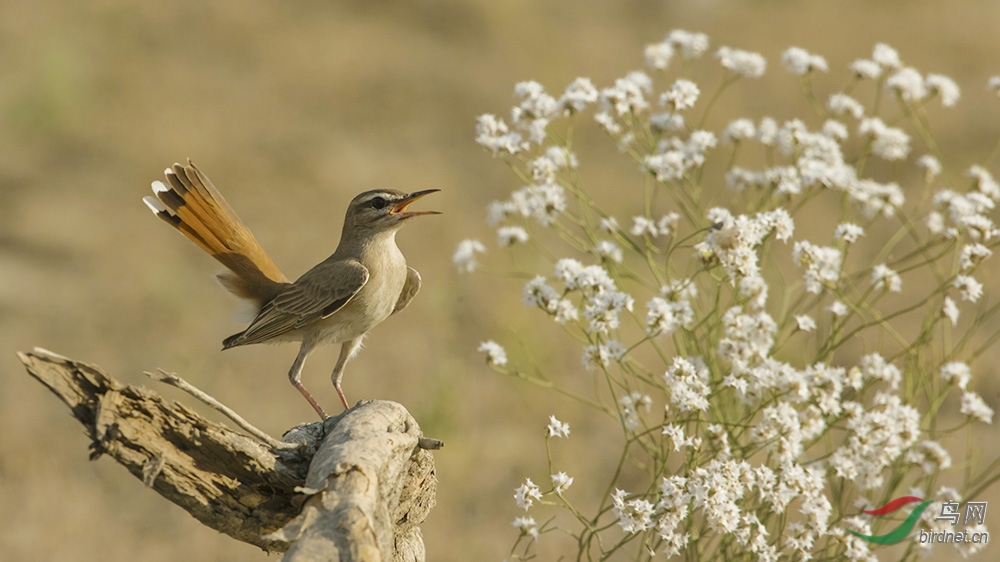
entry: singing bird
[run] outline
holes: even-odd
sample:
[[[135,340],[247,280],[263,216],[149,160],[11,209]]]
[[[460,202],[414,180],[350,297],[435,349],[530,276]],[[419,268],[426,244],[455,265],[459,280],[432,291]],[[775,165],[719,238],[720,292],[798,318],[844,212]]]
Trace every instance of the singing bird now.
[[[339,244],[333,254],[292,282],[284,275],[211,182],[189,159],[187,165],[175,164],[165,170],[166,182],[152,182],[153,196],[145,196],[142,201],[157,215],[225,266],[227,270],[216,276],[223,287],[250,305],[255,316],[246,329],[225,339],[223,349],[258,343],[300,342],[301,346],[288,375],[293,386],[301,393],[323,420],[328,416],[301,382],[303,365],[310,352],[321,344],[341,344],[341,350],[331,378],[345,410],[350,408],[341,386],[345,365],[358,351],[365,336],[371,329],[408,305],[421,286],[421,277],[416,270],[408,266],[395,241],[396,233],[407,220],[417,216],[440,214],[436,211],[407,211],[409,204],[437,189],[408,193],[387,189],[377,189],[360,193],[349,203]]]

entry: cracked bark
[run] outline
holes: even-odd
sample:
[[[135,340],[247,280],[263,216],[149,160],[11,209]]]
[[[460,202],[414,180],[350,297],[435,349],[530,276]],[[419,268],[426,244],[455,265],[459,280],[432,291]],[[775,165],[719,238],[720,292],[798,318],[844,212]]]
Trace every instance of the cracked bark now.
[[[324,422],[295,426],[282,437],[282,442],[295,443],[298,447],[278,449],[206,419],[179,402],[167,400],[147,388],[122,384],[99,368],[37,348],[29,353],[17,353],[28,373],[52,391],[82,424],[91,440],[91,459],[107,454],[146,485],[209,527],[270,552],[285,552],[283,560],[293,562],[371,560],[424,561],[423,542],[419,527],[435,503],[436,479],[432,454],[426,449],[440,447],[440,442],[423,437],[418,425],[400,404],[383,401],[365,402]]]

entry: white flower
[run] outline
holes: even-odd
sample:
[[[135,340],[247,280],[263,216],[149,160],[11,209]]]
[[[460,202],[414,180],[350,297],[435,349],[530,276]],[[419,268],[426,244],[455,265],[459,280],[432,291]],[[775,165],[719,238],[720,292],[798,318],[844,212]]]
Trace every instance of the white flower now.
[[[894,390],[898,387],[902,374],[899,368],[888,362],[879,353],[872,353],[862,357],[860,361],[861,372],[869,380],[875,379],[884,381],[889,383]],[[860,382],[854,386],[854,388],[860,388]]]
[[[973,392],[965,392],[962,397],[960,409],[961,413],[974,417],[987,424],[991,424],[994,413],[993,409],[989,407],[979,395]]]
[[[824,122],[821,132],[824,135],[830,138],[840,141],[846,140],[849,136],[849,132],[845,124],[835,120],[831,119]]]
[[[878,290],[887,290],[890,292],[900,292],[902,282],[898,273],[892,269],[888,268],[886,264],[879,264],[873,267],[871,283]]]
[[[626,293],[617,290],[607,291],[599,290],[589,297],[584,308],[584,316],[588,321],[588,332],[602,334],[607,334],[612,330],[617,329],[620,325],[618,314],[623,310],[632,311],[634,303],[634,299]]]
[[[519,226],[509,226],[499,228],[497,232],[498,241],[498,245],[502,247],[510,246],[517,243],[524,243],[528,241],[529,237],[525,229]]]
[[[695,130],[691,135],[685,149],[686,156],[690,158],[694,155],[699,155],[716,146],[717,140],[715,134],[710,131],[700,130]],[[693,162],[698,166],[702,162]]]
[[[506,365],[507,361],[507,356],[504,348],[491,339],[480,344],[477,350],[480,352],[485,352],[486,354],[487,363],[492,365],[501,366]]]
[[[835,316],[842,317],[848,314],[849,310],[844,302],[838,300],[833,302],[827,309],[829,311]]]
[[[502,119],[490,114],[483,114],[477,118],[476,133],[476,142],[491,151],[495,157],[500,151],[515,154],[527,148],[527,143],[523,142],[521,135],[515,132],[509,132],[508,126]]]
[[[904,404],[898,395],[879,391],[870,402],[863,405],[844,401],[845,410],[849,413],[846,420],[847,439],[831,456],[827,461],[838,475],[854,482],[864,491],[882,487],[884,479],[884,470],[890,466],[918,441],[920,434],[920,413],[911,406]]]
[[[755,311],[749,314],[744,312],[742,307],[736,306],[728,309],[723,316],[723,333],[717,348],[718,356],[731,364],[733,375],[744,375],[764,364],[770,353],[777,330],[777,323],[765,311]],[[768,374],[760,371],[751,373],[755,376]]]
[[[766,281],[762,276],[756,275],[739,278],[739,295],[747,299],[745,305],[747,309],[756,311],[763,309],[766,303],[769,291],[769,287]]]
[[[552,437],[567,438],[570,433],[570,429],[569,424],[558,420],[555,416],[550,416],[549,423],[547,427],[548,437]]]
[[[525,510],[531,507],[533,500],[542,498],[542,495],[538,486],[532,482],[531,478],[526,478],[525,482],[515,490],[514,496],[517,506]]]
[[[847,94],[841,93],[836,93],[831,95],[828,100],[827,107],[834,115],[841,116],[846,113],[857,119],[861,119],[864,115],[864,110],[862,105],[856,100]]]
[[[667,40],[659,43],[645,45],[644,56],[646,64],[650,67],[657,70],[667,70],[674,53],[672,46]]]
[[[682,111],[693,107],[701,93],[696,83],[685,79],[679,79],[673,83],[670,89],[661,95],[659,103],[663,106],[668,106],[672,107],[674,111]]]
[[[976,189],[981,193],[987,196],[994,201],[1000,200],[1000,185],[989,171],[981,166],[977,165],[973,165],[966,171],[966,175],[974,178],[976,182]]]
[[[992,251],[985,246],[979,243],[973,243],[963,246],[960,257],[960,266],[963,271],[969,271],[973,269],[980,263],[987,258],[992,255]]]
[[[680,357],[675,357],[663,377],[666,386],[669,390],[671,403],[683,412],[709,410],[709,396],[711,392],[709,385],[709,369],[700,358],[689,359]]]
[[[554,319],[556,323],[563,324],[572,321],[576,321],[579,316],[578,310],[573,302],[564,298],[556,301],[555,308],[555,314]]]
[[[861,207],[861,211],[865,218],[871,218],[879,214],[888,217],[894,216],[896,208],[900,207],[905,201],[904,194],[897,183],[882,184],[870,179],[859,179],[851,178],[844,187],[853,202]]]
[[[594,120],[609,134],[613,136],[621,135],[622,131],[622,127],[608,111],[600,111],[594,115]]]
[[[559,213],[565,210],[567,202],[564,188],[547,178],[540,184],[526,186],[512,193],[509,201],[502,203],[504,207],[504,215],[519,215],[526,218],[534,218],[540,225],[549,226],[554,222]]]
[[[894,69],[900,67],[902,64],[897,51],[888,45],[883,43],[877,43],[874,48],[872,58],[875,63],[886,69]]]
[[[612,495],[613,505],[613,512],[617,519],[619,524],[624,532],[634,534],[652,528],[652,516],[655,510],[655,505],[644,499],[635,499],[625,502],[626,492],[617,488]]]
[[[674,236],[676,233],[678,224],[681,216],[677,213],[668,213],[660,218],[656,223],[656,227],[660,235],[667,236]]]
[[[895,93],[904,101],[913,103],[918,102],[927,97],[928,92],[923,78],[918,71],[912,68],[902,68],[890,76],[886,81],[886,88]]]
[[[796,315],[795,318],[797,325],[798,329],[805,332],[810,332],[816,329],[817,325],[814,319],[807,315]]]
[[[925,84],[927,88],[931,93],[938,94],[944,107],[951,107],[955,105],[960,97],[960,90],[957,84],[950,78],[946,76],[937,74],[928,74],[925,79]]]
[[[559,105],[556,99],[546,93],[542,85],[535,81],[526,81],[515,84],[514,94],[521,100],[519,104],[512,108],[511,115],[512,122],[518,127],[529,132],[530,140],[536,143],[542,143],[546,136],[545,128],[551,119],[557,116],[559,111]]]
[[[584,266],[577,260],[570,258],[563,258],[556,263],[554,269],[555,277],[564,283],[567,290],[577,290],[595,286],[601,286],[610,289],[614,289],[614,283],[603,269],[598,266]]]
[[[867,78],[873,80],[877,80],[881,75],[883,71],[882,67],[874,61],[866,59],[859,59],[851,63],[850,69],[862,78]]]
[[[773,118],[766,117],[761,119],[757,129],[758,133],[758,141],[767,146],[774,146],[777,140],[778,133],[779,129],[777,123]]]
[[[633,392],[623,396],[618,400],[621,407],[620,415],[627,430],[634,431],[639,429],[643,426],[639,417],[638,406],[643,406],[648,413],[652,402],[651,397],[637,392]]]
[[[800,174],[800,168],[793,166],[776,166],[767,169],[764,173],[765,184],[774,186],[776,193],[784,195],[795,195],[801,192],[803,185],[803,179]]]
[[[566,474],[565,472],[559,472],[559,473],[550,475],[553,486],[556,493],[562,493],[572,485],[574,479]]]
[[[598,366],[607,367],[613,361],[619,361],[626,355],[626,350],[622,344],[616,340],[609,340],[605,343],[586,346],[582,357],[581,362],[588,371],[594,371]]]
[[[991,92],[996,96],[1000,97],[1000,76],[993,76],[988,79],[987,84],[987,90]]]
[[[617,221],[614,217],[607,217],[601,219],[599,223],[599,229],[606,232],[614,233],[620,231],[621,229]]]
[[[670,112],[658,113],[650,116],[649,120],[650,128],[655,132],[677,132],[685,129],[685,121],[683,113]]]
[[[708,36],[702,33],[689,32],[681,29],[677,29],[672,31],[667,35],[666,40],[681,50],[683,57],[687,59],[697,58],[703,55],[709,49],[709,41]]]
[[[741,118],[731,122],[724,131],[722,135],[723,141],[728,142],[738,142],[742,140],[751,139],[755,138],[757,134],[756,127],[753,121],[745,118]]]
[[[660,297],[653,297],[647,304],[646,324],[648,333],[652,335],[671,334],[681,327],[690,328],[694,323],[694,312],[688,300],[682,300],[675,302],[670,302]]]
[[[791,235],[794,225],[788,213],[782,209],[758,214],[752,217],[741,215],[734,217],[724,208],[718,207],[709,210],[707,214],[709,221],[713,225],[705,239],[695,245],[696,254],[706,263],[718,260],[731,278],[759,276],[759,270],[757,248],[769,233],[774,232],[776,238],[783,241]]]
[[[983,285],[971,276],[961,275],[957,275],[952,284],[955,288],[959,289],[963,301],[977,302],[983,293]]]
[[[944,216],[940,213],[932,210],[925,219],[925,224],[931,234],[940,235],[945,232],[945,223]]]
[[[452,259],[454,264],[459,272],[466,273],[474,271],[479,265],[476,259],[476,253],[485,253],[486,249],[484,245],[477,240],[467,239],[460,242],[457,247]]]
[[[677,180],[682,178],[688,166],[688,162],[683,152],[679,150],[669,150],[663,153],[647,155],[644,159],[644,164],[647,169],[655,175],[658,181],[664,181]]]
[[[697,287],[689,277],[688,279],[677,279],[669,281],[667,285],[662,286],[660,290],[660,295],[671,301],[687,300],[696,297],[698,293]]]
[[[598,100],[599,94],[589,78],[578,77],[568,86],[559,101],[559,105],[564,111],[577,112],[581,111]]]
[[[910,149],[910,136],[900,129],[886,126],[879,118],[869,118],[861,121],[859,128],[860,135],[869,134],[873,135],[872,152],[885,160],[900,160],[905,159]]]
[[[633,226],[630,232],[633,236],[642,236],[647,235],[653,237],[659,236],[659,232],[654,221],[645,217],[639,216],[635,216],[633,219]]]
[[[864,231],[862,227],[852,223],[842,223],[837,226],[834,234],[835,238],[840,239],[849,244],[855,243],[859,237],[864,236]]]
[[[804,452],[803,439],[798,411],[789,403],[785,401],[780,401],[774,406],[769,406],[763,409],[762,418],[751,431],[751,438],[755,441],[764,443],[771,442],[769,449],[773,449],[777,453],[779,464],[791,463]]]
[[[546,283],[546,278],[542,276],[537,276],[525,284],[522,294],[522,299],[525,306],[532,307],[536,306],[549,313],[556,313],[561,297],[560,293]]]
[[[601,90],[600,95],[601,106],[603,110],[613,110],[617,116],[640,113],[650,106],[645,96],[652,91],[652,81],[644,72],[634,71],[621,78],[617,79],[613,87]]]
[[[684,430],[682,426],[673,424],[667,424],[662,429],[662,434],[668,437],[671,441],[673,443],[674,451],[680,451],[682,448],[691,444],[690,439],[685,439]]]
[[[518,517],[512,522],[512,526],[519,529],[524,534],[528,535],[537,540],[539,535],[539,532],[536,521],[531,517]]]
[[[722,66],[739,75],[752,78],[757,78],[763,75],[766,70],[766,59],[760,54],[727,47],[723,46],[717,51],[715,57],[719,59]]]
[[[917,159],[917,165],[921,167],[925,168],[925,182],[930,183],[942,172],[942,167],[940,161],[935,157],[929,154],[926,154]]]
[[[952,325],[956,327],[959,316],[959,310],[955,302],[949,297],[945,297],[942,308],[941,315],[951,321]]]
[[[904,460],[907,462],[921,465],[922,470],[929,475],[950,468],[952,464],[952,460],[950,455],[945,448],[935,441],[926,440],[919,443],[905,454]]]
[[[967,364],[960,362],[951,362],[942,366],[940,370],[940,375],[942,379],[955,384],[962,390],[966,390],[967,386],[971,379],[971,370]]]
[[[766,184],[765,173],[757,172],[734,166],[726,173],[725,178],[727,187],[735,191],[743,191],[747,189],[761,187]]]
[[[989,240],[998,234],[994,224],[985,214],[992,210],[996,205],[992,198],[985,194],[978,191],[973,191],[961,194],[945,189],[936,193],[933,200],[935,206],[947,209],[949,218],[956,227],[945,230],[943,220],[938,224],[932,224],[928,221],[928,227],[935,226],[940,226],[946,237],[953,238],[961,231],[967,232],[973,240]]]
[[[576,168],[578,163],[575,155],[563,147],[551,146],[546,150],[544,154],[532,160],[529,166],[533,179],[541,183],[555,183],[557,172],[564,169],[572,168]]]
[[[827,72],[828,68],[827,62],[822,56],[811,54],[803,49],[796,47],[791,47],[784,52],[782,56],[782,62],[788,71],[797,75],[803,75],[816,70]]]
[[[841,252],[835,248],[817,246],[805,241],[800,241],[795,243],[792,256],[796,264],[806,268],[804,275],[806,292],[819,294],[825,286],[834,286],[839,279],[842,257]]]
[[[621,248],[613,242],[604,240],[597,243],[594,248],[594,253],[603,258],[609,259],[620,264],[623,259],[623,253]]]

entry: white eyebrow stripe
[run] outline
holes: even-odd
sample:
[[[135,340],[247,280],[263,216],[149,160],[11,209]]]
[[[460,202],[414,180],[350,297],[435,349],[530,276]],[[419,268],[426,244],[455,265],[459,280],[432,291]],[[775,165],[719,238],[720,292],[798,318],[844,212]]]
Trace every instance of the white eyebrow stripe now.
[[[372,201],[377,198],[381,198],[388,202],[392,202],[401,199],[394,194],[387,192],[376,192],[359,201],[362,203],[368,203]]]

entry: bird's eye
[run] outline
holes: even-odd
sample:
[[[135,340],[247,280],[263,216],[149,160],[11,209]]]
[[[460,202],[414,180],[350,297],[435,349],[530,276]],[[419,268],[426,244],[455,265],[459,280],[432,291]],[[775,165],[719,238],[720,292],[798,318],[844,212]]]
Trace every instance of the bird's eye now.
[[[376,209],[380,209],[384,208],[387,204],[386,200],[381,197],[376,197],[370,201],[371,206]]]

